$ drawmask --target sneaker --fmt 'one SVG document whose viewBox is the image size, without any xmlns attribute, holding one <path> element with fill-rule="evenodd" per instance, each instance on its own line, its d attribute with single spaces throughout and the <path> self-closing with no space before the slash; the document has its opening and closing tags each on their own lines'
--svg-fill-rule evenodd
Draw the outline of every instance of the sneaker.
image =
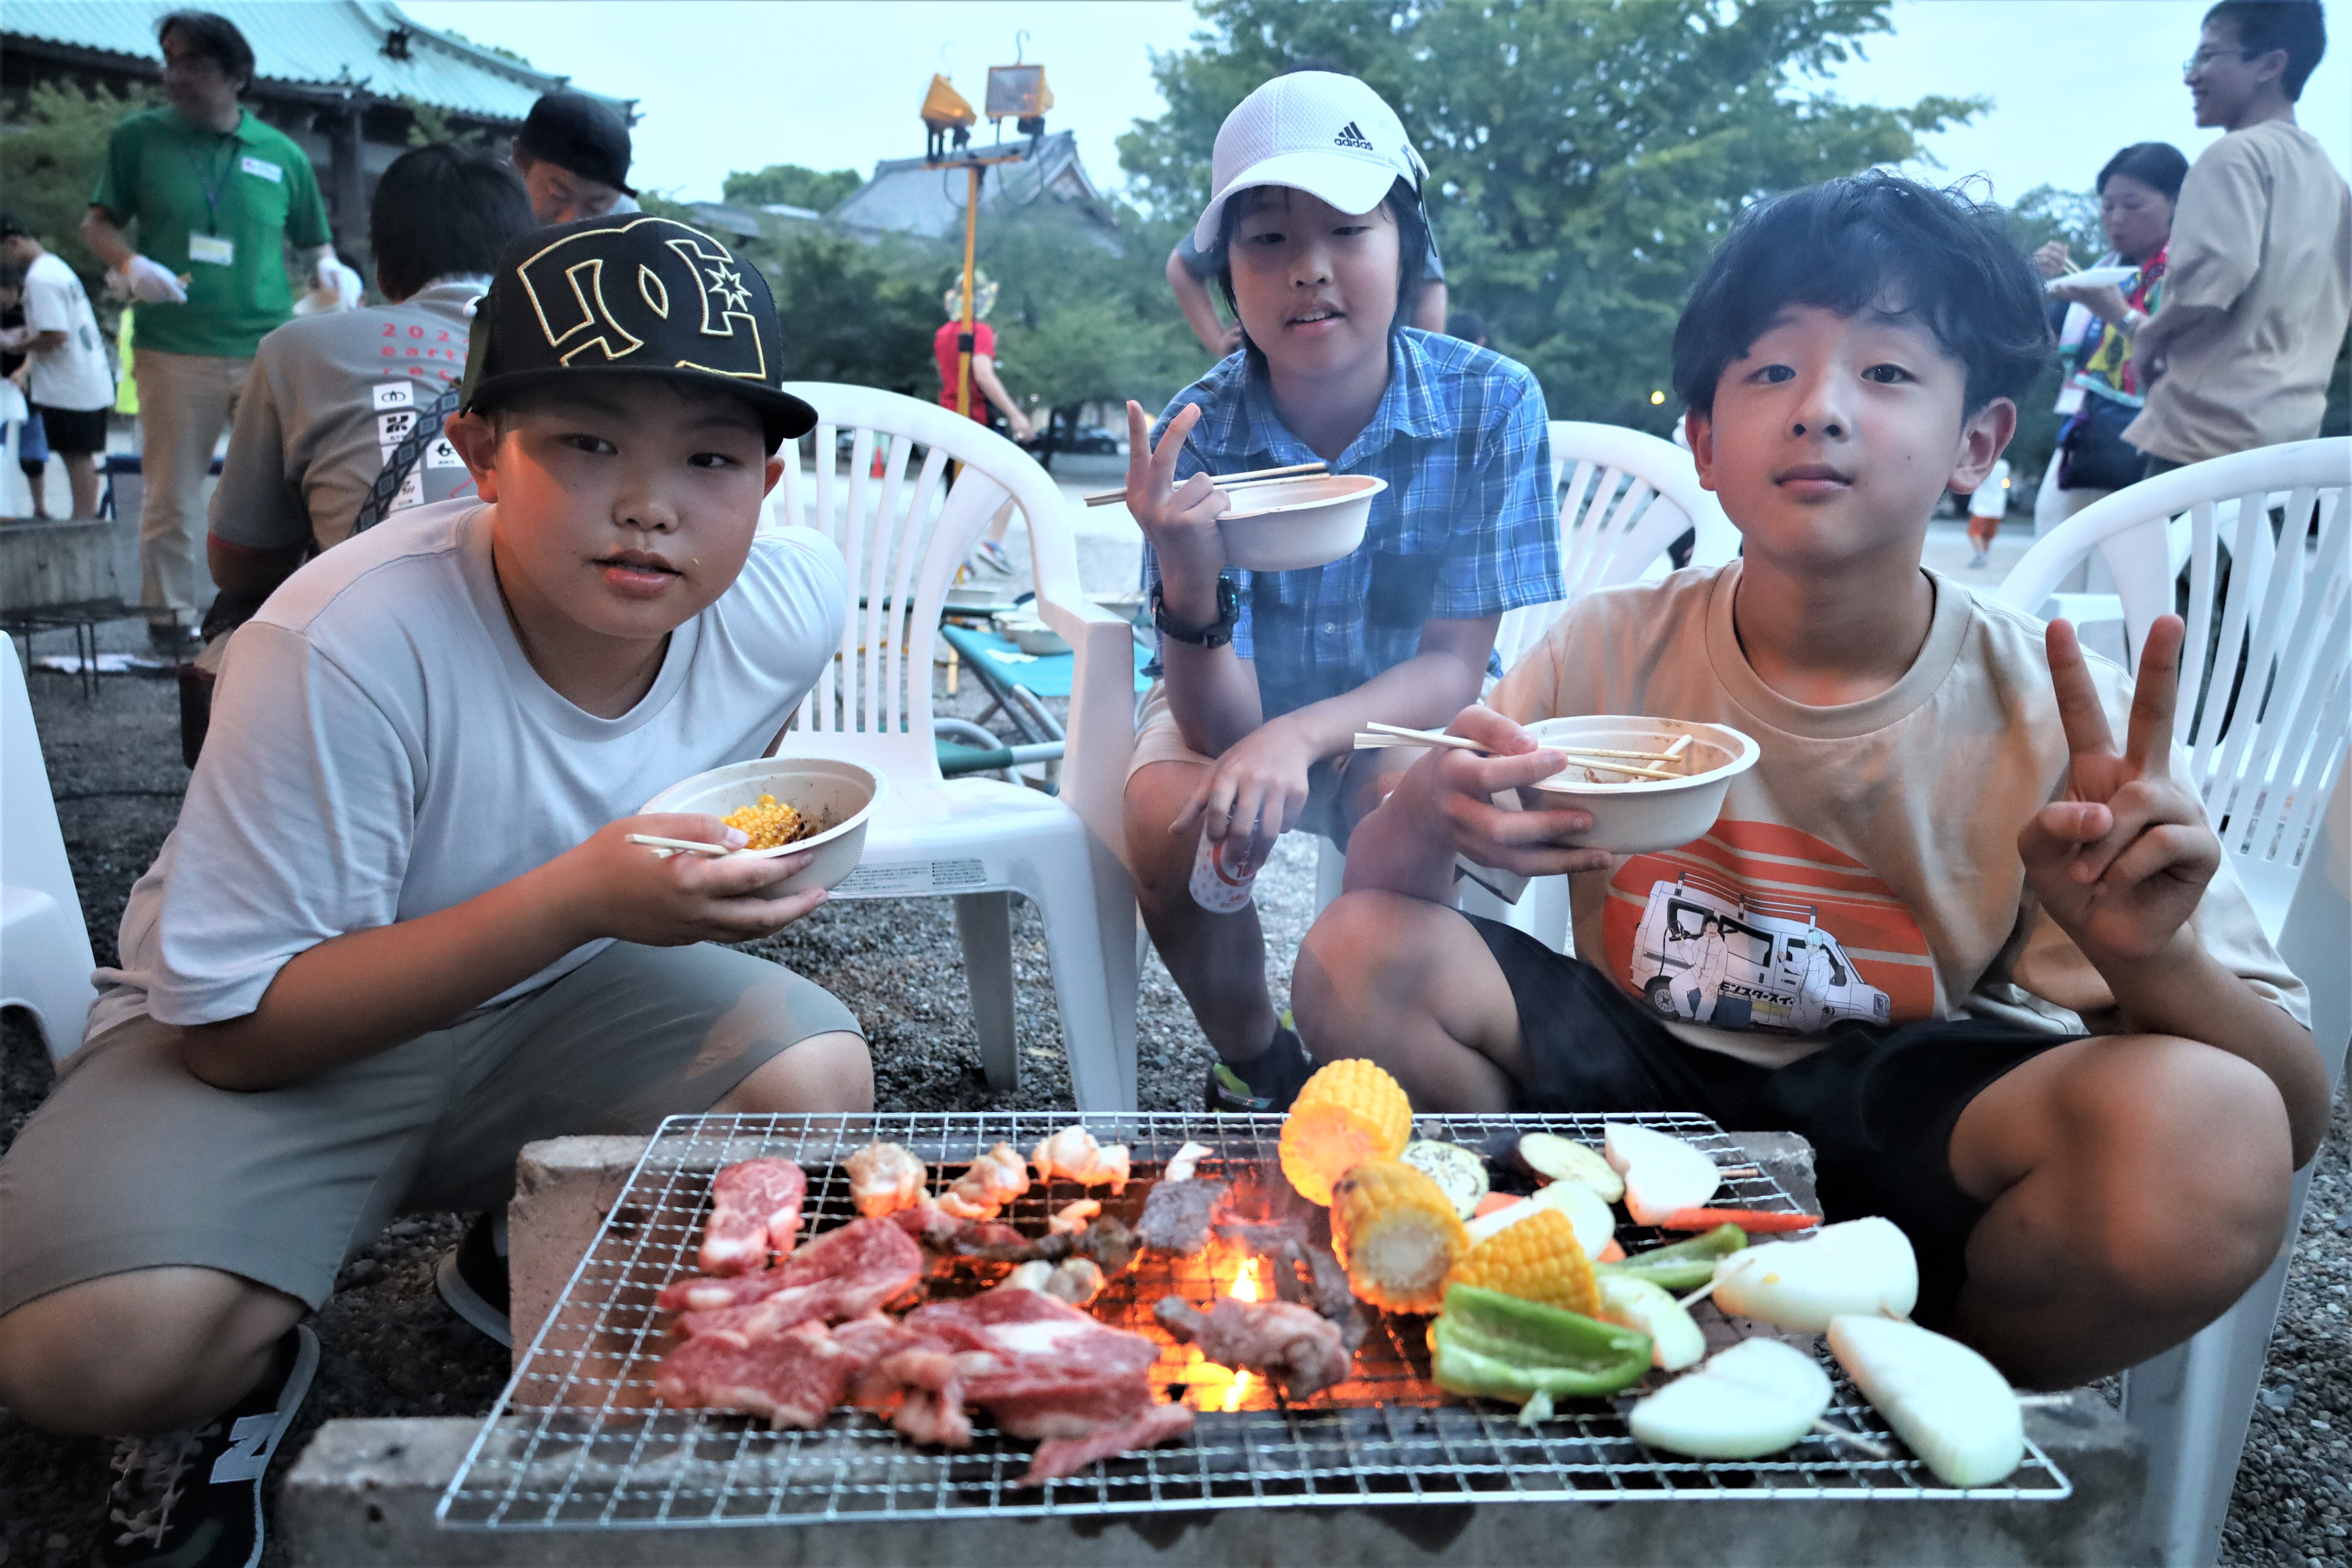
<svg viewBox="0 0 2352 1568">
<path fill-rule="evenodd" d="M 972 559 L 995 573 L 1006 576 L 1013 575 L 1015 570 L 1013 561 L 1000 543 L 984 540 L 976 546 L 972 553 Z"/>
<path fill-rule="evenodd" d="M 1989 565 L 1990 551 L 1979 549 L 1975 552 L 1969 563 L 1971 569 L 1981 569 Z"/>
<path fill-rule="evenodd" d="M 1309 1056 L 1295 1029 L 1291 1013 L 1286 1009 L 1279 1016 L 1276 1032 L 1267 1051 L 1235 1067 L 1220 1059 L 1209 1069 L 1205 1100 L 1206 1110 L 1213 1113 L 1279 1113 L 1287 1111 L 1299 1090 L 1319 1065 Z"/>
<path fill-rule="evenodd" d="M 275 1371 L 232 1409 L 203 1426 L 155 1436 L 117 1440 L 107 1501 L 107 1521 L 96 1561 L 103 1568 L 257 1568 L 264 1548 L 263 1480 L 314 1377 L 320 1356 L 319 1340 L 308 1327 L 298 1325 L 280 1342 Z"/>
<path fill-rule="evenodd" d="M 443 1257 L 436 1270 L 436 1288 L 442 1299 L 458 1317 L 502 1346 L 511 1349 L 512 1336 L 509 1317 L 509 1288 L 506 1218 L 504 1210 L 493 1210 L 478 1216 L 457 1248 Z"/>
</svg>

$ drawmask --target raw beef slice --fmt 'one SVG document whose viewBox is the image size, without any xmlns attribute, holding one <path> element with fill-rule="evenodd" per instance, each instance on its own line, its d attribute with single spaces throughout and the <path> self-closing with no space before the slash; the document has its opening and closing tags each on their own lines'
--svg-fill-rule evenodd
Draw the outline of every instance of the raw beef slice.
<svg viewBox="0 0 2352 1568">
<path fill-rule="evenodd" d="M 706 1226 L 698 1263 L 707 1275 L 730 1276 L 765 1267 L 772 1250 L 778 1254 L 791 1252 L 807 1184 L 803 1170 L 790 1160 L 769 1158 L 742 1162 L 721 1169 L 712 1180 L 713 1211 Z"/>
<path fill-rule="evenodd" d="M 816 1319 L 840 1320 L 866 1314 L 915 1285 L 922 1275 L 922 1250 L 903 1230 L 887 1219 L 859 1219 L 816 1237 L 772 1268 L 720 1279 L 692 1279 L 673 1283 L 658 1298 L 659 1307 L 682 1312 L 678 1330 L 690 1336 L 728 1331 L 753 1337 L 779 1332 L 797 1323 Z"/>
</svg>

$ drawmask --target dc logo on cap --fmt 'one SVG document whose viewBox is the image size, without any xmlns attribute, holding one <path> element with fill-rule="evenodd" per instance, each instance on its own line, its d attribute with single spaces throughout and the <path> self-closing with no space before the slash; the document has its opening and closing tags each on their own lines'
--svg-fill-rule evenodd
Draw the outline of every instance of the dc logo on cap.
<svg viewBox="0 0 2352 1568">
<path fill-rule="evenodd" d="M 744 266 L 713 237 L 673 220 L 646 216 L 618 226 L 588 229 L 565 236 L 522 262 L 516 269 L 549 346 L 566 366 L 593 352 L 618 364 L 653 345 L 648 363 L 763 382 L 769 375 Z"/>
</svg>

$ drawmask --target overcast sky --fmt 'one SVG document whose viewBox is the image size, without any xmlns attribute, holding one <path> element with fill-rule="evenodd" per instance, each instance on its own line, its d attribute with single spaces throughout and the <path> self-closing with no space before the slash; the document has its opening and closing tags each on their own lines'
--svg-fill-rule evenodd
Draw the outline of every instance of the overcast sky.
<svg viewBox="0 0 2352 1568">
<path fill-rule="evenodd" d="M 978 104 L 989 66 L 1024 58 L 1045 64 L 1055 100 L 1048 129 L 1075 129 L 1087 169 L 1104 185 L 1118 184 L 1116 136 L 1163 109 L 1150 76 L 1150 53 L 1182 47 L 1196 26 L 1189 5 L 1171 0 L 665 0 L 661 1 L 409 0 L 404 8 L 421 22 L 512 49 L 588 89 L 640 100 L 634 183 L 688 199 L 716 199 L 727 172 L 783 162 L 870 171 L 875 160 L 923 152 L 918 110 L 931 72 L 943 69 Z M 1984 173 L 2005 201 L 2041 183 L 2086 190 L 2107 155 L 2130 142 L 2167 139 L 2193 157 L 2217 134 L 2193 126 L 2179 63 L 2193 47 L 2205 0 L 1895 0 L 1893 35 L 1874 39 L 1827 84 L 1847 99 L 1897 105 L 1931 94 L 1990 97 L 1994 107 L 1971 125 L 1929 140 L 1948 175 Z M 2329 0 L 2326 9 L 2334 45 L 2305 91 L 2298 116 L 2349 173 L 2352 162 L 2352 0 Z"/>
</svg>

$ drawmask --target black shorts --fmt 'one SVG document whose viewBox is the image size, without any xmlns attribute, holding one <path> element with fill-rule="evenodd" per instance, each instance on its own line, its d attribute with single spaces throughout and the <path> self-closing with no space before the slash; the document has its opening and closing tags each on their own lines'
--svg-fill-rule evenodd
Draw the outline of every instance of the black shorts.
<svg viewBox="0 0 2352 1568">
<path fill-rule="evenodd" d="M 108 409 L 68 410 L 36 405 L 42 420 L 50 451 L 62 455 L 89 455 L 106 451 Z"/>
<path fill-rule="evenodd" d="M 1832 1026 L 1821 1051 L 1776 1070 L 1684 1043 L 1599 970 L 1498 922 L 1470 916 L 1511 988 L 1534 1077 L 1519 1086 L 1521 1109 L 1541 1112 L 1695 1111 L 1730 1130 L 1790 1131 L 1805 1137 L 1813 1147 L 1820 1206 L 1829 1221 L 1883 1215 L 1903 1229 L 1913 1244 L 1921 1279 L 1916 1320 L 1933 1328 L 1947 1321 L 1965 1279 L 1967 1238 L 1987 1208 L 1956 1184 L 1948 1156 L 1952 1131 L 1965 1106 L 1995 1080 L 2032 1057 L 2079 1037 L 1959 1018 L 1884 1026 L 1848 1021 Z"/>
</svg>

